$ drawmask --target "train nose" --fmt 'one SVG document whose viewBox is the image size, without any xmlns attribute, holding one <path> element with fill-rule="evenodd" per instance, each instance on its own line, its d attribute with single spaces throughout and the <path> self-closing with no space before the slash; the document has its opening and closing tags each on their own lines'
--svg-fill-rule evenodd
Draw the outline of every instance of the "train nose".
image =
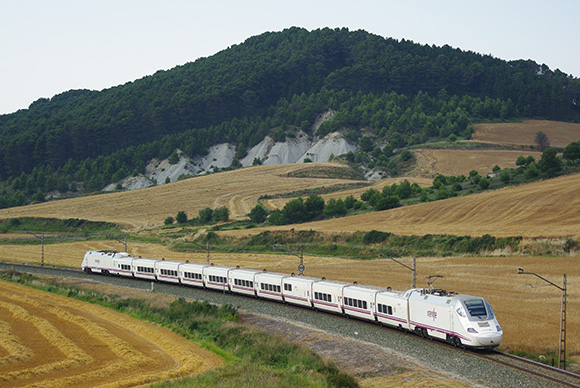
<svg viewBox="0 0 580 388">
<path fill-rule="evenodd" d="M 500 333 L 492 333 L 488 334 L 483 334 L 478 336 L 477 338 L 477 342 L 478 342 L 480 346 L 493 347 L 500 345 L 502 340 L 502 334 Z"/>
</svg>

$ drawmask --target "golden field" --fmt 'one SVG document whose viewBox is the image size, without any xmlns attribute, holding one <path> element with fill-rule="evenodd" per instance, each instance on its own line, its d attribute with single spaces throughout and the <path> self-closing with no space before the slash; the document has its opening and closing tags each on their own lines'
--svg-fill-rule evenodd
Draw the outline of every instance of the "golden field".
<svg viewBox="0 0 580 388">
<path fill-rule="evenodd" d="M 580 173 L 520 186 L 504 188 L 500 190 L 430 202 L 378 212 L 347 217 L 294 225 L 279 226 L 227 232 L 231 234 L 256 234 L 266 230 L 313 230 L 323 232 L 348 232 L 378 230 L 403 235 L 443 234 L 480 236 L 486 234 L 502 237 L 511 236 L 558 238 L 563 237 L 580 238 Z"/>
<path fill-rule="evenodd" d="M 431 177 L 431 182 L 438 174 L 449 175 L 463 175 L 468 176 L 469 172 L 474 170 L 483 176 L 491 172 L 494 166 L 497 165 L 502 168 L 516 168 L 516 161 L 519 156 L 533 156 L 536 161 L 541 160 L 541 153 L 533 151 L 497 150 L 449 150 L 424 149 L 413 152 L 418 161 L 419 166 L 416 171 L 413 171 L 412 175 L 425 176 Z"/>
<path fill-rule="evenodd" d="M 170 331 L 104 308 L 9 282 L 0 281 L 0 387 L 119 387 L 140 386 L 177 377 L 198 374 L 223 364 L 220 358 Z"/>
<path fill-rule="evenodd" d="M 550 145 L 554 147 L 565 147 L 571 142 L 580 140 L 580 124 L 542 120 L 529 120 L 519 123 L 509 123 L 477 124 L 473 125 L 475 133 L 471 136 L 473 141 L 490 143 L 496 145 L 520 146 L 526 148 L 535 145 L 535 137 L 538 132 L 542 132 L 547 135 Z"/>
</svg>

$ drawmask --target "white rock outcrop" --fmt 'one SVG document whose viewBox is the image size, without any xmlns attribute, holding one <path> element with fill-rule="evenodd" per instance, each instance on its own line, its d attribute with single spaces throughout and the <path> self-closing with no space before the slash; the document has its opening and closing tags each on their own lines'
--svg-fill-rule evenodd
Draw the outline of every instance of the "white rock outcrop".
<svg viewBox="0 0 580 388">
<path fill-rule="evenodd" d="M 295 138 L 289 138 L 284 142 L 274 142 L 272 138 L 268 137 L 252 148 L 240 162 L 244 167 L 252 165 L 255 159 L 259 159 L 263 165 L 302 163 L 308 158 L 313 162 L 328 162 L 332 155 L 337 156 L 356 150 L 356 146 L 347 142 L 339 133 L 329 134 L 322 139 L 314 140 L 310 139 L 304 132 L 299 132 Z M 170 182 L 175 182 L 181 175 L 201 175 L 211 172 L 215 167 L 220 169 L 230 167 L 237 151 L 234 145 L 224 143 L 210 147 L 207 155 L 198 157 L 192 159 L 177 150 L 180 155 L 179 162 L 171 165 L 168 160 L 160 161 L 156 159 L 151 160 L 146 169 L 145 174 L 126 178 L 119 182 L 107 186 L 103 191 L 111 191 L 116 190 L 119 183 L 124 190 L 132 190 L 157 185 L 164 184 L 168 177 Z"/>
</svg>

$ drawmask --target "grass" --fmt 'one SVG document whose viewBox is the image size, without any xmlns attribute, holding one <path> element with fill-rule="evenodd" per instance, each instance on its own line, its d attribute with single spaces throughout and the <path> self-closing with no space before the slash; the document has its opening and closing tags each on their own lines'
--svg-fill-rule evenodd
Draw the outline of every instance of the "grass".
<svg viewBox="0 0 580 388">
<path fill-rule="evenodd" d="M 14 233 L 32 231 L 39 233 L 64 233 L 71 234 L 110 233 L 119 231 L 119 227 L 113 223 L 103 222 L 98 222 L 75 218 L 64 219 L 33 217 L 20 217 L 0 220 L 0 233 Z"/>
<path fill-rule="evenodd" d="M 166 308 L 152 307 L 144 300 L 100 293 L 96 291 L 80 289 L 41 279 L 34 276 L 15 273 L 1 273 L 0 279 L 13 281 L 39 289 L 107 307 L 143 320 L 155 323 L 170 329 L 182 336 L 203 345 L 207 349 L 223 357 L 228 361 L 225 366 L 199 376 L 160 383 L 156 387 L 252 387 L 256 386 L 303 387 L 354 387 L 358 386 L 353 377 L 341 372 L 332 362 L 323 360 L 311 351 L 299 347 L 277 337 L 272 336 L 249 327 L 240 322 L 235 308 L 229 305 L 217 306 L 205 302 L 187 301 L 181 298 L 174 301 Z"/>
</svg>

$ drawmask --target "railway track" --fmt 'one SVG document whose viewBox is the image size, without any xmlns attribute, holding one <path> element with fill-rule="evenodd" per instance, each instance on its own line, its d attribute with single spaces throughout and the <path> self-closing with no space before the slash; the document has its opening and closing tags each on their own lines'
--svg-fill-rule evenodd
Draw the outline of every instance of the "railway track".
<svg viewBox="0 0 580 388">
<path fill-rule="evenodd" d="M 580 375 L 568 371 L 514 355 L 497 351 L 493 351 L 485 354 L 478 355 L 492 362 L 513 368 L 548 380 L 567 387 L 580 387 Z"/>
<path fill-rule="evenodd" d="M 491 363 L 502 366 L 495 369 L 518 371 L 523 376 L 522 380 L 526 380 L 527 375 L 531 381 L 533 375 L 534 381 L 543 381 L 547 384 L 540 384 L 516 385 L 530 387 L 540 386 L 559 387 L 580 387 L 580 375 L 516 356 L 496 351 L 485 352 L 471 351 L 458 348 L 454 348 L 450 345 L 442 342 L 421 338 L 413 334 L 394 330 L 384 329 L 384 331 L 400 334 L 410 339 L 419 348 L 429 347 L 448 348 L 444 351 L 455 354 L 460 353 L 471 359 L 476 358 L 481 360 L 487 364 Z M 120 280 L 134 288 L 148 289 L 151 282 L 126 278 L 107 277 L 96 275 L 88 275 L 79 269 L 59 268 L 44 266 L 4 263 L 0 262 L 0 270 L 11 270 L 28 273 L 49 275 L 96 280 L 100 282 L 108 283 Z M 277 314 L 283 315 L 280 309 L 280 303 L 268 301 L 258 301 L 252 298 L 193 288 L 161 284 L 161 283 L 154 288 L 160 292 L 169 292 L 166 290 L 185 290 L 189 293 L 195 292 L 194 298 L 206 299 L 214 304 L 218 298 L 220 303 L 224 303 L 223 298 L 227 297 L 235 300 L 234 304 L 241 306 L 256 303 L 272 305 Z M 369 330 L 380 329 L 374 323 L 343 318 L 333 314 L 323 313 L 330 319 L 337 319 L 359 326 L 366 326 Z M 302 311 L 318 316 L 322 314 L 294 306 L 288 309 L 291 316 Z M 254 310 L 249 305 L 240 309 Z M 230 301 L 225 299 L 225 303 L 233 303 Z M 491 384 L 495 386 L 503 386 L 499 385 Z"/>
</svg>

